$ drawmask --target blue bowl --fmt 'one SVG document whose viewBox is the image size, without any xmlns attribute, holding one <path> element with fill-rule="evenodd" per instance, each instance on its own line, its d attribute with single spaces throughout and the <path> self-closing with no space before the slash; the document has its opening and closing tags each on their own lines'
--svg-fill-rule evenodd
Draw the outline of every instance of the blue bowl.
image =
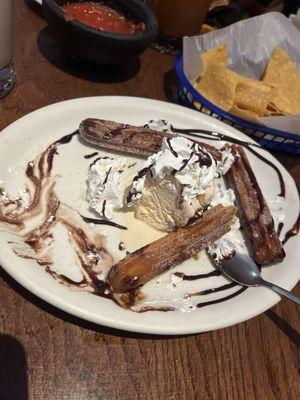
<svg viewBox="0 0 300 400">
<path fill-rule="evenodd" d="M 174 65 L 179 82 L 178 90 L 181 103 L 186 106 L 197 110 L 222 121 L 232 126 L 246 134 L 258 142 L 262 147 L 266 147 L 270 150 L 281 151 L 300 155 L 300 135 L 295 134 L 253 123 L 237 117 L 221 109 L 210 102 L 195 89 L 188 80 L 183 69 L 183 55 L 181 51 L 176 56 Z"/>
</svg>

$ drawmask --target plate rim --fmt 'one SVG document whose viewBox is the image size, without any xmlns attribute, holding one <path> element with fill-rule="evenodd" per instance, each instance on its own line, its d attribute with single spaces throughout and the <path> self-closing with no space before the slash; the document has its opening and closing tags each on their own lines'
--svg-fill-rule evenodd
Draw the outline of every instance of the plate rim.
<svg viewBox="0 0 300 400">
<path fill-rule="evenodd" d="M 247 313 L 244 317 L 233 318 L 228 321 L 220 320 L 221 322 L 216 321 L 211 328 L 202 330 L 198 325 L 195 328 L 178 326 L 176 328 L 168 326 L 150 326 L 145 327 L 142 323 L 138 325 L 132 322 L 128 325 L 127 321 L 104 318 L 98 317 L 96 322 L 93 316 L 80 310 L 77 306 L 65 300 L 65 301 L 50 293 L 43 291 L 36 283 L 32 284 L 26 279 L 22 279 L 22 275 L 18 275 L 13 269 L 5 265 L 0 252 L 0 266 L 19 284 L 39 298 L 57 308 L 82 319 L 98 325 L 121 330 L 146 334 L 167 335 L 181 335 L 192 334 L 217 330 L 238 324 L 250 319 L 261 314 L 276 304 L 281 300 L 279 296 L 275 295 L 269 296 L 269 300 L 257 312 L 257 308 L 252 312 Z M 239 136 L 249 140 L 249 137 L 236 129 L 225 124 L 207 115 L 201 114 L 197 111 L 188 109 L 183 106 L 159 100 L 132 96 L 90 96 L 88 97 L 80 97 L 57 102 L 51 104 L 37 109 L 23 116 L 12 123 L 2 130 L 0 137 L 0 142 L 3 140 L 2 137 L 6 137 L 15 129 L 15 125 L 19 124 L 31 118 L 52 108 L 64 106 L 64 104 L 70 104 L 85 101 L 99 101 L 103 100 L 114 101 L 117 99 L 124 102 L 129 101 L 141 101 L 145 104 L 153 104 L 161 105 L 168 108 L 178 109 L 178 106 L 183 111 L 189 111 L 189 115 L 194 114 L 195 118 L 203 118 L 209 122 L 215 122 L 222 129 L 230 128 L 230 130 L 234 130 Z M 274 162 L 281 167 L 288 176 L 293 187 L 293 191 L 297 192 L 296 184 L 290 174 L 282 164 L 270 153 L 264 149 Z M 297 285 L 299 277 L 297 279 L 289 289 L 291 289 Z"/>
</svg>

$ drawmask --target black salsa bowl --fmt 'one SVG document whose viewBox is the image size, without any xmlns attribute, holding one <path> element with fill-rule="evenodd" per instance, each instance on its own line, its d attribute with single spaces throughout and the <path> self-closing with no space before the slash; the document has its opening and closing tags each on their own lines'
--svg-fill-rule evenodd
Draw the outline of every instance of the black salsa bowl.
<svg viewBox="0 0 300 400">
<path fill-rule="evenodd" d="M 144 51 L 150 44 L 156 36 L 158 24 L 153 12 L 140 0 L 115 0 L 113 3 L 118 9 L 135 21 L 144 23 L 145 27 L 143 31 L 132 34 L 120 34 L 99 30 L 76 20 L 68 20 L 65 13 L 60 7 L 71 0 L 42 0 L 44 15 L 49 27 L 56 39 L 72 52 L 80 57 L 99 64 L 108 65 L 113 65 L 124 64 Z M 110 5 L 113 2 L 94 0 L 92 1 Z M 82 0 L 78 0 L 75 2 L 82 2 Z"/>
</svg>

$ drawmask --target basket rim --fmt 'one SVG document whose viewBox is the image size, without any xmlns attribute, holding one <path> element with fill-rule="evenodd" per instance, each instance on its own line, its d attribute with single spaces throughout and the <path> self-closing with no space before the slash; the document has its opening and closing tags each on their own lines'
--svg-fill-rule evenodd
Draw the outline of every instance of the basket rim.
<svg viewBox="0 0 300 400">
<path fill-rule="evenodd" d="M 241 118 L 236 117 L 229 113 L 223 110 L 212 103 L 200 94 L 191 84 L 187 78 L 184 72 L 183 67 L 183 52 L 181 51 L 176 54 L 174 63 L 175 65 L 175 70 L 179 80 L 188 91 L 192 94 L 196 101 L 198 101 L 206 107 L 215 113 L 235 124 L 244 126 L 245 128 L 263 132 L 267 134 L 271 134 L 276 137 L 281 137 L 292 140 L 298 144 L 300 141 L 300 135 L 295 134 L 290 132 L 282 131 L 278 129 L 268 127 L 250 122 Z M 275 141 L 270 139 L 264 139 L 270 141 Z"/>
</svg>

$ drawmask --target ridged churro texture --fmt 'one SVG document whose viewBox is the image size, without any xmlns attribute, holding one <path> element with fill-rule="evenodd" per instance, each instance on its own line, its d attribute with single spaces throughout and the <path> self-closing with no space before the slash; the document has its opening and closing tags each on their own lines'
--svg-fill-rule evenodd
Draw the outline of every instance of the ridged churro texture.
<svg viewBox="0 0 300 400">
<path fill-rule="evenodd" d="M 278 262 L 283 260 L 285 256 L 285 252 L 279 239 L 277 232 L 275 231 L 273 218 L 268 207 L 245 152 L 241 146 L 233 145 L 231 147 L 232 151 L 235 156 L 235 160 L 230 169 L 227 176 L 234 191 L 238 202 L 239 213 L 242 219 L 242 223 L 246 230 L 246 232 L 252 243 L 253 249 L 253 256 L 256 262 L 261 265 L 267 264 L 273 262 Z"/>
<path fill-rule="evenodd" d="M 114 292 L 125 292 L 135 288 L 145 283 L 165 271 L 176 266 L 217 240 L 230 230 L 237 210 L 235 206 L 230 206 L 226 207 L 219 205 L 205 212 L 202 218 L 192 224 L 177 230 L 166 235 L 160 239 L 128 255 L 111 269 L 108 276 L 108 281 L 111 287 Z"/>
<path fill-rule="evenodd" d="M 147 127 L 139 127 L 131 125 L 119 123 L 112 121 L 89 118 L 81 122 L 79 129 L 82 139 L 101 148 L 147 157 L 158 152 L 161 148 L 163 138 L 174 137 L 174 135 L 170 133 L 156 131 Z M 200 144 L 207 149 L 215 159 L 220 160 L 220 152 L 215 148 L 205 143 Z"/>
</svg>

